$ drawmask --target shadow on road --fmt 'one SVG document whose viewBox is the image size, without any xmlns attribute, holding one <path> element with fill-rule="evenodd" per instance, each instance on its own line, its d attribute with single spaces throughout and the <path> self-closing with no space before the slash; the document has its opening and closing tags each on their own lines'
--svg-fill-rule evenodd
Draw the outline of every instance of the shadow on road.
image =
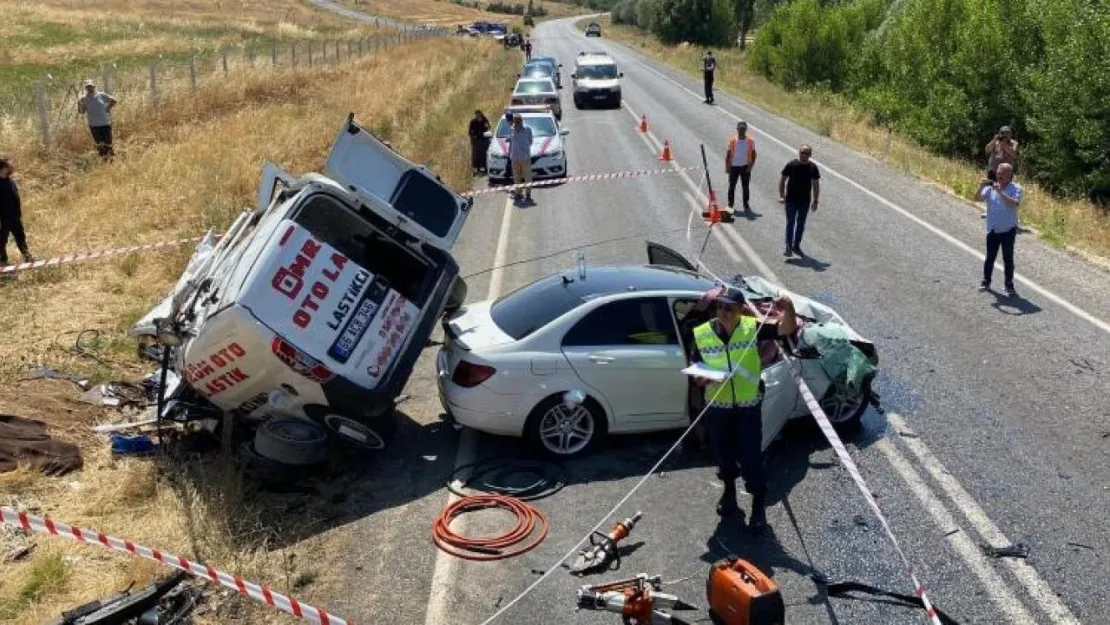
<svg viewBox="0 0 1110 625">
<path fill-rule="evenodd" d="M 1039 313 L 1043 309 L 1034 303 L 1020 296 L 1011 297 L 994 291 L 989 291 L 996 299 L 990 306 L 1001 313 L 1012 316 L 1021 316 Z"/>
<path fill-rule="evenodd" d="M 832 265 L 830 264 L 807 255 L 802 257 L 792 257 L 786 260 L 785 263 L 793 266 L 812 269 L 816 272 L 824 272 Z"/>
</svg>

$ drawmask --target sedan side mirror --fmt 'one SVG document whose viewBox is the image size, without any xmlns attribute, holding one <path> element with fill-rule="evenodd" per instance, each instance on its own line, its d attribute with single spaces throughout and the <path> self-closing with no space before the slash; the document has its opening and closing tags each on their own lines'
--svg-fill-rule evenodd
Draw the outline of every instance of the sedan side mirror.
<svg viewBox="0 0 1110 625">
<path fill-rule="evenodd" d="M 570 76 L 571 79 L 575 79 L 577 78 L 575 73 L 572 73 Z"/>
<path fill-rule="evenodd" d="M 568 135 L 570 131 L 569 129 L 561 129 L 560 132 L 561 135 Z"/>
<path fill-rule="evenodd" d="M 493 134 L 491 131 L 487 131 L 483 133 L 483 136 L 486 138 L 493 138 Z"/>
<path fill-rule="evenodd" d="M 621 73 L 618 73 L 618 78 L 623 78 L 624 76 L 623 72 L 619 72 Z"/>
</svg>

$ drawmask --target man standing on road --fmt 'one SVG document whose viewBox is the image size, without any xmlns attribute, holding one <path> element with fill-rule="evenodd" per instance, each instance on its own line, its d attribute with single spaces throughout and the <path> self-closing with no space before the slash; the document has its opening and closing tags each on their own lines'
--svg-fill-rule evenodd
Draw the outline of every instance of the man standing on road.
<svg viewBox="0 0 1110 625">
<path fill-rule="evenodd" d="M 717 65 L 716 60 L 711 51 L 707 51 L 703 58 L 703 69 L 705 97 L 705 102 L 709 104 L 713 104 L 715 100 L 713 91 L 714 77 L 714 73 Z"/>
<path fill-rule="evenodd" d="M 804 233 L 806 220 L 810 210 L 817 212 L 820 189 L 819 183 L 820 175 L 817 165 L 811 161 L 812 149 L 810 145 L 802 145 L 799 151 L 799 158 L 791 161 L 782 169 L 779 187 L 779 202 L 785 204 L 786 222 L 784 256 L 790 257 L 793 253 L 804 257 L 800 244 Z"/>
<path fill-rule="evenodd" d="M 529 37 L 527 40 L 526 38 L 522 47 L 525 53 L 526 57 L 526 62 L 530 62 L 532 53 L 532 44 Z"/>
<path fill-rule="evenodd" d="M 992 181 L 997 180 L 996 173 L 999 166 L 1004 163 L 1014 166 L 1019 143 L 1012 138 L 1012 133 L 1009 126 L 1003 126 L 987 145 L 985 151 L 988 157 L 987 178 Z"/>
<path fill-rule="evenodd" d="M 531 148 L 533 137 L 531 129 L 523 123 L 523 117 L 519 114 L 513 114 L 513 126 L 509 139 L 509 157 L 513 174 L 514 184 L 532 183 L 531 158 Z M 523 200 L 531 203 L 531 187 L 523 189 Z M 515 198 L 520 199 L 522 195 L 517 190 Z"/>
<path fill-rule="evenodd" d="M 7 246 L 10 232 L 14 237 L 17 247 L 23 256 L 25 262 L 33 262 L 33 258 L 28 249 L 25 232 L 21 219 L 21 201 L 17 185 L 11 176 L 15 170 L 7 159 L 0 157 L 0 266 L 8 265 Z"/>
<path fill-rule="evenodd" d="M 1014 249 L 1018 226 L 1018 210 L 1023 194 L 1022 188 L 1013 181 L 1013 166 L 1008 163 L 1001 163 L 997 170 L 997 181 L 993 181 L 988 178 L 981 179 L 977 199 L 985 202 L 987 208 L 986 217 L 986 255 L 983 268 L 983 277 L 980 287 L 981 292 L 989 290 L 997 254 L 1001 246 L 1004 266 L 1006 294 L 1010 297 L 1017 297 L 1013 282 L 1014 272 Z"/>
<path fill-rule="evenodd" d="M 742 186 L 742 199 L 745 212 L 750 212 L 749 197 L 750 176 L 757 156 L 753 140 L 746 135 L 747 127 L 746 121 L 739 120 L 736 127 L 736 134 L 729 140 L 726 152 L 726 172 L 728 176 L 728 190 L 727 195 L 728 207 L 731 211 L 734 206 L 736 182 L 740 179 Z"/>
<path fill-rule="evenodd" d="M 111 111 L 119 103 L 114 97 L 102 91 L 98 91 L 94 82 L 90 79 L 84 81 L 85 95 L 78 100 L 78 112 L 86 116 L 92 137 L 98 152 L 104 161 L 114 157 L 111 118 Z"/>
<path fill-rule="evenodd" d="M 756 533 L 766 526 L 766 484 L 763 465 L 761 405 L 765 389 L 761 377 L 761 363 L 758 343 L 762 340 L 772 340 L 793 334 L 797 328 L 794 305 L 788 297 L 775 298 L 775 308 L 782 313 L 781 321 L 760 323 L 754 317 L 741 314 L 746 305 L 742 290 L 727 287 L 716 296 L 717 311 L 715 318 L 694 329 L 696 351 L 691 359 L 717 371 L 733 372 L 729 378 L 720 383 L 704 378 L 697 378 L 698 384 L 705 386 L 706 412 L 709 440 L 718 464 L 718 476 L 724 483 L 724 491 L 717 505 L 717 514 L 723 517 L 743 516 L 738 504 L 735 482 L 739 474 L 743 477 L 746 491 L 753 497 L 749 529 Z"/>
</svg>

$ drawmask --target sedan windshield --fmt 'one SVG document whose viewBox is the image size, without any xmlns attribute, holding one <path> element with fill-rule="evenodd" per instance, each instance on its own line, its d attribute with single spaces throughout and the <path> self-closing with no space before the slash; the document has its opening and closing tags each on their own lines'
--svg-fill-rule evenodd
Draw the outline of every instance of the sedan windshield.
<svg viewBox="0 0 1110 625">
<path fill-rule="evenodd" d="M 530 95 L 555 93 L 554 84 L 549 80 L 523 80 L 517 83 L 515 94 Z"/>
<path fill-rule="evenodd" d="M 524 68 L 521 76 L 532 78 L 544 78 L 552 76 L 553 72 L 551 66 L 545 63 L 541 64 L 530 65 Z"/>
<path fill-rule="evenodd" d="M 551 276 L 525 286 L 495 301 L 491 308 L 491 315 L 494 322 L 501 330 L 516 340 L 521 340 L 582 303 L 581 299 L 572 294 L 565 286 L 559 276 Z"/>
<path fill-rule="evenodd" d="M 525 116 L 523 119 L 524 125 L 532 130 L 533 138 L 549 137 L 556 135 L 556 127 L 553 119 L 549 117 L 533 116 Z M 498 138 L 508 138 L 511 133 L 511 124 L 502 118 L 497 128 L 495 136 Z"/>
<path fill-rule="evenodd" d="M 577 74 L 579 79 L 595 79 L 599 80 L 610 79 L 616 79 L 618 74 L 616 65 L 610 64 L 605 64 L 601 65 L 586 65 L 579 67 Z"/>
</svg>

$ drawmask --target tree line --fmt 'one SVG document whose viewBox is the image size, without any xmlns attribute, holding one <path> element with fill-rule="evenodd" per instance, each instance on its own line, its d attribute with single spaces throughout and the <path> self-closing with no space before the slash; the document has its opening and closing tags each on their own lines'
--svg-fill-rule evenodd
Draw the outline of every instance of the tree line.
<svg viewBox="0 0 1110 625">
<path fill-rule="evenodd" d="M 984 146 L 1002 125 L 1010 125 L 1021 144 L 1018 173 L 1061 195 L 1084 197 L 1103 204 L 1110 202 L 1110 2 L 1083 0 L 750 0 L 619 0 L 612 10 L 614 22 L 638 25 L 668 43 L 688 42 L 719 47 L 732 44 L 745 25 L 759 29 L 746 60 L 753 70 L 790 89 L 826 89 L 842 94 L 868 111 L 876 123 L 893 127 L 934 152 L 985 163 Z"/>
</svg>

